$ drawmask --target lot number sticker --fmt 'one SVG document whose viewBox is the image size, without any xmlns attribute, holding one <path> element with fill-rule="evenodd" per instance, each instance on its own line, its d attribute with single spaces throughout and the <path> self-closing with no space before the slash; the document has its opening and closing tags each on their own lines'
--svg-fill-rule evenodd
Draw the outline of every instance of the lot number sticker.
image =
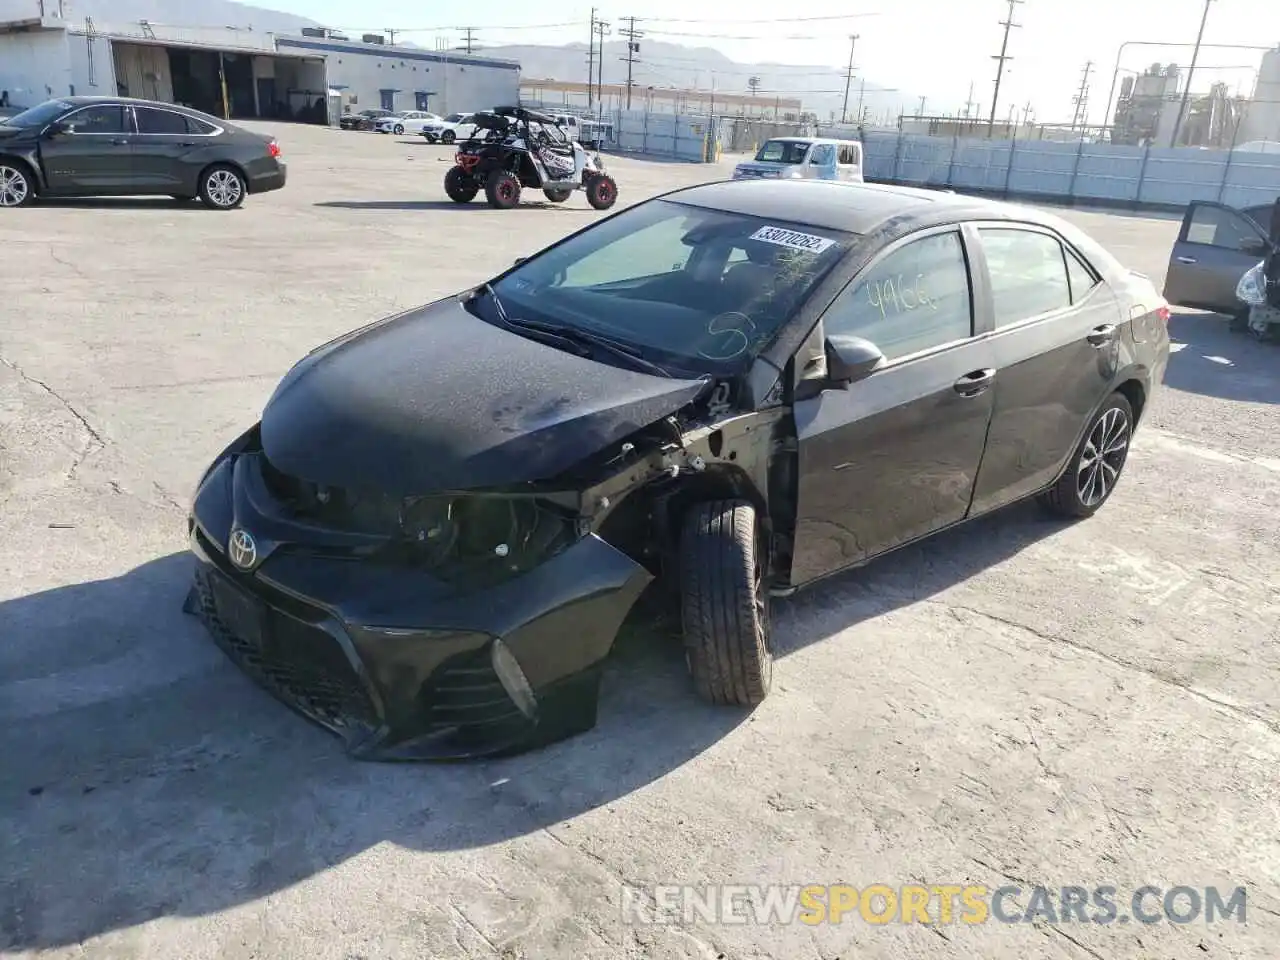
<svg viewBox="0 0 1280 960">
<path fill-rule="evenodd" d="M 761 228 L 751 235 L 751 239 L 799 250 L 817 253 L 821 253 L 834 245 L 835 241 L 822 237 L 798 232 L 778 227 L 770 226 Z"/>
</svg>

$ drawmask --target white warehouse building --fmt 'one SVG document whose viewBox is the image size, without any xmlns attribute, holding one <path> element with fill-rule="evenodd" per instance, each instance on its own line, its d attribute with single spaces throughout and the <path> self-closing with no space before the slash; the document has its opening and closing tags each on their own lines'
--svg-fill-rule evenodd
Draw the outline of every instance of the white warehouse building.
<svg viewBox="0 0 1280 960">
<path fill-rule="evenodd" d="M 344 109 L 423 109 L 442 114 L 519 103 L 519 63 L 460 53 L 320 37 L 259 32 L 250 29 L 177 27 L 145 22 L 108 24 L 62 18 L 57 0 L 0 0 L 0 98 L 11 107 L 28 107 L 59 96 L 126 96 L 185 104 L 213 115 L 233 119 L 276 119 L 333 124 Z"/>
</svg>

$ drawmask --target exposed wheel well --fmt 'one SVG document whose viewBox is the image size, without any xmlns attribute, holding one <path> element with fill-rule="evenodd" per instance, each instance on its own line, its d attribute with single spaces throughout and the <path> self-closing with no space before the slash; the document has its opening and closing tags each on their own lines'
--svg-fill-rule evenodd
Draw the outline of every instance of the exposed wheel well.
<svg viewBox="0 0 1280 960">
<path fill-rule="evenodd" d="M 1146 392 L 1140 381 L 1136 379 L 1129 379 L 1118 386 L 1117 391 L 1126 397 L 1133 411 L 1135 424 L 1141 421 L 1146 399 Z"/>
<path fill-rule="evenodd" d="M 35 170 L 27 161 L 19 157 L 9 154 L 0 153 L 0 162 L 14 166 L 22 170 L 29 180 L 31 191 L 38 193 L 40 188 L 40 182 Z"/>
<path fill-rule="evenodd" d="M 244 168 L 236 162 L 227 160 L 220 160 L 207 164 L 201 171 L 197 180 L 197 192 L 201 189 L 205 179 L 214 168 L 225 167 L 231 169 L 237 173 L 245 183 L 245 193 L 251 192 L 250 180 Z"/>
</svg>

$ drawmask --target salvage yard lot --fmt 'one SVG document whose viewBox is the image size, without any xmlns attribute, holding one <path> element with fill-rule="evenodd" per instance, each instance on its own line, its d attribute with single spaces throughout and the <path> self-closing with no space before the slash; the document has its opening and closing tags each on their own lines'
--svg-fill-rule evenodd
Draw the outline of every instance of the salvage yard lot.
<svg viewBox="0 0 1280 960">
<path fill-rule="evenodd" d="M 1141 429 L 1118 493 L 1095 520 L 1064 526 L 1023 505 L 916 546 L 778 606 L 776 684 L 770 699 L 750 716 L 698 703 L 676 644 L 642 622 L 629 626 L 608 674 L 600 724 L 592 733 L 513 760 L 449 766 L 357 764 L 332 739 L 253 687 L 180 609 L 189 576 L 183 532 L 186 499 L 208 459 L 255 419 L 279 376 L 308 349 L 350 328 L 468 286 L 596 217 L 581 197 L 503 212 L 447 202 L 440 185 L 452 151 L 394 137 L 275 126 L 290 165 L 290 186 L 226 215 L 154 200 L 51 204 L 0 215 L 0 952 L 126 958 L 780 958 L 1212 958 L 1273 956 L 1280 909 L 1280 620 L 1280 350 L 1229 334 L 1219 318 L 1175 314 L 1169 376 Z M 871 926 L 853 914 L 840 925 L 624 925 L 623 884 L 915 884 L 1248 887 L 1248 923 Z M 1166 219 L 1067 212 L 1130 265 L 1159 279 L 1178 225 Z M 709 168 L 610 158 L 623 204 L 718 175 Z"/>
</svg>

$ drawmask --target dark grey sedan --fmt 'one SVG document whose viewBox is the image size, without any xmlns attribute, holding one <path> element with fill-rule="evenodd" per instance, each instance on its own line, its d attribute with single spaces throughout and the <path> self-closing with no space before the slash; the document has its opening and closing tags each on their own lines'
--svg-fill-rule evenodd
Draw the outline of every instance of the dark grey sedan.
<svg viewBox="0 0 1280 960">
<path fill-rule="evenodd" d="M 826 182 L 739 181 L 696 186 L 636 205 L 539 251 L 483 285 L 350 333 L 313 351 L 286 375 L 256 423 L 211 464 L 195 495 L 188 531 L 198 565 L 188 609 L 201 616 L 228 654 L 290 705 L 343 736 L 356 755 L 385 758 L 470 756 L 525 748 L 593 725 L 601 665 L 628 610 L 655 577 L 679 600 L 693 686 L 712 703 L 755 705 L 770 691 L 773 658 L 768 601 L 1027 496 L 1063 517 L 1090 517 L 1116 490 L 1134 432 L 1163 376 L 1169 352 L 1166 303 L 1146 278 L 1129 271 L 1078 229 L 1038 211 L 940 193 Z"/>
<path fill-rule="evenodd" d="M 157 195 L 199 200 L 214 210 L 231 210 L 241 205 L 247 195 L 280 189 L 286 182 L 286 168 L 276 139 L 240 129 L 221 119 L 173 104 L 118 98 L 67 97 L 48 101 L 0 122 L 0 207 L 20 207 L 42 197 Z"/>
</svg>

